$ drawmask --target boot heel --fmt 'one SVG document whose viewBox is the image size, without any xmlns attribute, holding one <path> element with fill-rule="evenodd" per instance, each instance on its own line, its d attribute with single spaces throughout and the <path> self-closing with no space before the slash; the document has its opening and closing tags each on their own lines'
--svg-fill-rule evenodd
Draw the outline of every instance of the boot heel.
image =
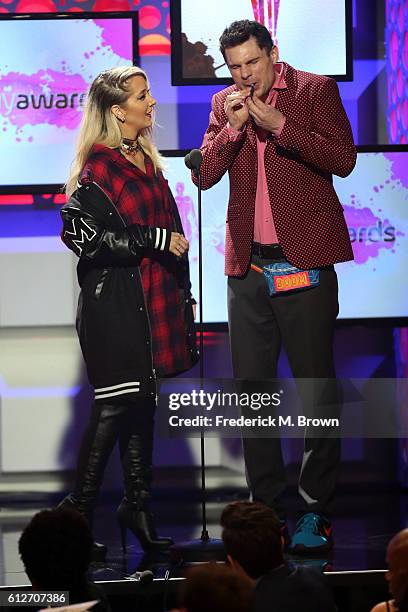
<svg viewBox="0 0 408 612">
<path fill-rule="evenodd" d="M 126 526 L 120 519 L 119 521 L 119 525 L 121 536 L 121 542 L 123 554 L 126 554 L 127 527 Z"/>
<path fill-rule="evenodd" d="M 141 509 L 137 504 L 133 504 L 124 499 L 117 510 L 117 518 L 121 532 L 122 542 L 122 546 L 124 553 L 126 550 L 126 530 L 129 529 L 138 539 L 142 548 L 144 551 L 153 550 L 163 550 L 173 544 L 172 538 L 161 538 L 157 536 L 152 520 L 152 515 L 148 509 Z"/>
</svg>

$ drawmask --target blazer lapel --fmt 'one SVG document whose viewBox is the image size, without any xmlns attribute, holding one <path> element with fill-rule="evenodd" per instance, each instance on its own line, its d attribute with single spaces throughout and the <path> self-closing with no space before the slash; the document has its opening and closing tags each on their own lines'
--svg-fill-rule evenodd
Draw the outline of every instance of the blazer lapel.
<svg viewBox="0 0 408 612">
<path fill-rule="evenodd" d="M 286 116 L 290 116 L 294 105 L 297 85 L 295 71 L 289 64 L 285 64 L 286 68 L 285 73 L 285 80 L 287 87 L 279 90 L 276 104 L 276 108 Z M 248 138 L 252 146 L 256 149 L 257 145 L 256 133 L 253 119 L 247 123 L 247 132 Z M 273 138 L 267 140 L 267 146 L 272 146 Z"/>
<path fill-rule="evenodd" d="M 286 64 L 285 80 L 287 88 L 279 91 L 276 106 L 276 108 L 284 114 L 290 116 L 294 105 L 295 98 L 297 86 L 296 79 L 295 71 L 290 65 Z"/>
<path fill-rule="evenodd" d="M 254 121 L 250 116 L 250 120 L 248 121 L 246 131 L 247 129 L 247 136 L 250 143 L 255 150 L 257 149 L 257 141 L 256 134 L 254 126 Z"/>
<path fill-rule="evenodd" d="M 297 85 L 295 71 L 289 64 L 286 64 L 285 81 L 287 85 L 286 89 L 279 90 L 277 99 L 276 108 L 286 115 L 290 116 L 294 103 Z M 257 148 L 257 140 L 254 122 L 251 117 L 247 124 L 247 137 L 252 147 L 256 150 Z"/>
<path fill-rule="evenodd" d="M 276 108 L 285 116 L 291 117 L 295 101 L 297 85 L 295 73 L 294 69 L 290 65 L 286 64 L 285 82 L 287 86 L 286 89 L 279 90 L 276 104 Z M 267 147 L 275 146 L 273 137 L 267 140 Z"/>
</svg>

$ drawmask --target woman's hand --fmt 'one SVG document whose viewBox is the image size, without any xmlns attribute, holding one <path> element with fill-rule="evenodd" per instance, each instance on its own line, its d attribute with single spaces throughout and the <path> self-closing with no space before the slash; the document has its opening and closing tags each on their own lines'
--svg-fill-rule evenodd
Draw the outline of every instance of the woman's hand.
<svg viewBox="0 0 408 612">
<path fill-rule="evenodd" d="M 172 232 L 170 241 L 169 250 L 172 254 L 179 257 L 183 255 L 187 251 L 189 247 L 189 243 L 187 239 L 181 234 L 176 232 Z"/>
</svg>

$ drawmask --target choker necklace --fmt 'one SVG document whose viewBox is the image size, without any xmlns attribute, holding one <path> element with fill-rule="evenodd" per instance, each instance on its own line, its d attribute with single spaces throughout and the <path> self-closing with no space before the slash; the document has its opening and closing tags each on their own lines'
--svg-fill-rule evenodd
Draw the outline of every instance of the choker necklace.
<svg viewBox="0 0 408 612">
<path fill-rule="evenodd" d="M 120 148 L 122 151 L 124 153 L 131 156 L 135 156 L 138 152 L 143 152 L 143 150 L 140 144 L 137 139 L 133 140 L 125 138 L 122 138 L 120 144 Z"/>
</svg>

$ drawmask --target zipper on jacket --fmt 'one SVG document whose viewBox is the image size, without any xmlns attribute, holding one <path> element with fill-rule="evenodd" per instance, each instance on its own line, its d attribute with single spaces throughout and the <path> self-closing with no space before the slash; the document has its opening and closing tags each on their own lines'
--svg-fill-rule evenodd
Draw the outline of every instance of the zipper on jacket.
<svg viewBox="0 0 408 612">
<path fill-rule="evenodd" d="M 154 367 L 153 355 L 152 346 L 152 337 L 150 320 L 147 307 L 146 298 L 144 293 L 142 280 L 141 275 L 140 267 L 137 265 L 137 272 L 139 276 L 139 279 L 144 301 L 145 312 L 147 324 L 149 341 L 150 356 L 151 364 L 151 369 L 153 376 L 153 380 L 156 380 L 156 373 Z M 156 388 L 156 398 L 157 396 L 157 386 Z"/>
<path fill-rule="evenodd" d="M 97 285 L 95 289 L 94 296 L 98 301 L 101 296 L 102 292 L 107 275 L 108 275 L 109 269 L 105 268 L 102 271 L 102 272 Z"/>
</svg>

